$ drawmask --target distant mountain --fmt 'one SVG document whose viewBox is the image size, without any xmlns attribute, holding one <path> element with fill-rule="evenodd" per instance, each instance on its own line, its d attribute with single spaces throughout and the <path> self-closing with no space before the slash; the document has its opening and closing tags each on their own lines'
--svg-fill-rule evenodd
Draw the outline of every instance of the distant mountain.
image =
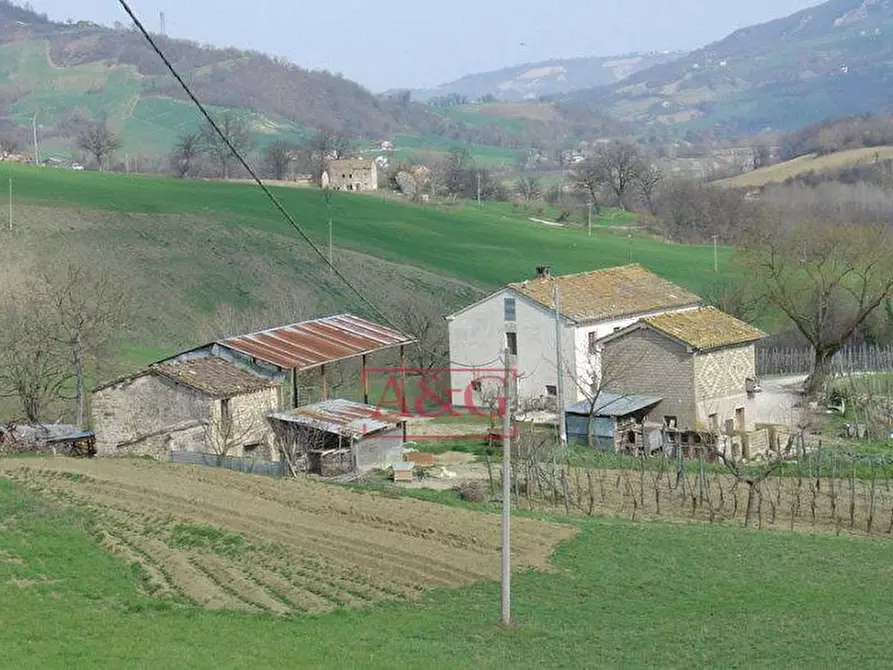
<svg viewBox="0 0 893 670">
<path fill-rule="evenodd" d="M 788 130 L 828 118 L 893 111 L 893 0 L 833 0 L 780 19 L 739 30 L 723 40 L 668 63 L 657 65 L 638 72 L 608 88 L 594 89 L 570 95 L 572 99 L 596 104 L 606 112 L 626 121 L 680 124 L 697 129 L 717 129 L 734 134 L 770 130 Z"/>
<path fill-rule="evenodd" d="M 422 102 L 438 97 L 456 94 L 464 97 L 471 101 L 490 95 L 501 101 L 521 101 L 562 94 L 577 90 L 613 84 L 637 72 L 655 65 L 669 62 L 685 54 L 678 52 L 662 52 L 658 53 L 634 53 L 620 56 L 559 59 L 525 64 L 489 72 L 467 75 L 455 81 L 430 89 L 413 91 L 413 98 Z"/>
<path fill-rule="evenodd" d="M 138 32 L 118 24 L 114 29 L 85 21 L 59 23 L 5 0 L 0 0 L 0 133 L 29 130 L 36 111 L 47 142 L 70 146 L 72 138 L 85 123 L 105 118 L 114 129 L 124 135 L 126 151 L 156 154 L 167 151 L 180 131 L 197 127 L 198 113 Z M 158 41 L 202 101 L 218 108 L 233 108 L 250 112 L 257 135 L 298 138 L 321 126 L 339 130 L 357 138 L 379 139 L 400 132 L 426 130 L 439 120 L 423 106 L 404 99 L 377 97 L 356 83 L 326 72 L 306 70 L 286 61 L 250 51 L 211 48 L 158 35 Z"/>
</svg>

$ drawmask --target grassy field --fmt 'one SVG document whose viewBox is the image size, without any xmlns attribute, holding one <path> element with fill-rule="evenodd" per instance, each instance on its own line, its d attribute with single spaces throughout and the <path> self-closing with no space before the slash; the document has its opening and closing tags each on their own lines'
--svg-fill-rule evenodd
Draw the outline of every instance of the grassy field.
<svg viewBox="0 0 893 670">
<path fill-rule="evenodd" d="M 426 590 L 418 601 L 403 600 L 318 614 L 203 608 L 184 600 L 150 596 L 153 580 L 145 569 L 101 548 L 102 518 L 110 508 L 92 492 L 89 504 L 62 504 L 47 493 L 40 495 L 0 477 L 0 636 L 5 662 L 14 667 L 360 667 L 364 668 L 647 667 L 888 667 L 893 607 L 883 585 L 893 579 L 888 542 L 819 535 L 750 531 L 732 527 L 628 522 L 609 519 L 577 520 L 579 535 L 559 547 L 549 570 L 517 571 L 513 584 L 514 627 L 506 630 L 497 625 L 499 596 L 494 559 L 488 580 L 461 588 Z M 176 542 L 210 563 L 251 541 L 229 526 L 195 526 L 173 518 Z M 78 474 L 78 467 L 49 481 L 58 489 L 94 491 L 94 483 Z M 409 511 L 425 503 L 395 498 L 388 504 L 408 512 L 391 520 L 399 526 L 423 520 Z M 225 499 L 216 506 L 214 523 L 230 523 L 245 513 Z M 468 511 L 469 522 L 497 533 L 499 516 Z M 243 475 L 244 486 L 263 487 L 271 484 Z M 377 505 L 380 496 L 355 494 Z M 116 505 L 130 498 L 120 493 L 112 497 Z M 160 534 L 158 526 L 142 525 L 150 533 Z M 138 468 L 168 468 L 140 463 Z"/>
<path fill-rule="evenodd" d="M 717 181 L 717 185 L 733 188 L 746 188 L 761 187 L 771 183 L 780 183 L 794 177 L 812 172 L 820 173 L 833 171 L 864 164 L 869 164 L 879 160 L 887 160 L 893 158 L 893 146 L 883 146 L 854 149 L 838 152 L 822 156 L 811 154 L 798 157 L 788 161 L 762 168 L 730 178 Z"/>
<path fill-rule="evenodd" d="M 488 288 L 529 277 L 537 264 L 550 264 L 555 273 L 567 273 L 636 262 L 695 291 L 704 291 L 713 279 L 713 247 L 677 245 L 644 238 L 637 239 L 598 230 L 590 239 L 582 229 L 549 227 L 530 221 L 530 213 L 510 211 L 502 202 L 480 208 L 468 203 L 440 206 L 418 206 L 392 200 L 337 193 L 332 204 L 335 246 L 454 277 Z M 169 215 L 196 217 L 224 229 L 249 229 L 262 235 L 296 236 L 256 187 L 251 185 L 15 167 L 10 168 L 17 201 L 32 205 L 147 216 L 143 243 L 153 245 L 153 221 Z M 319 244 L 326 239 L 327 208 L 321 192 L 310 189 L 276 188 L 276 195 Z M 722 247 L 719 259 L 724 270 L 732 251 Z M 609 222 L 615 218 L 611 211 L 604 215 Z"/>
</svg>

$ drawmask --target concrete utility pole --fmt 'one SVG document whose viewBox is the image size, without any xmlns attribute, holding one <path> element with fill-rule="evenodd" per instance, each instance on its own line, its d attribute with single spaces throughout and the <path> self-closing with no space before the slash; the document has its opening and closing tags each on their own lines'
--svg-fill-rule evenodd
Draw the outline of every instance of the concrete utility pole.
<svg viewBox="0 0 893 670">
<path fill-rule="evenodd" d="M 714 266 L 714 271 L 718 273 L 718 257 L 717 240 L 717 236 L 715 233 L 713 236 L 713 244 Z"/>
<path fill-rule="evenodd" d="M 32 120 L 33 141 L 34 149 L 34 156 L 35 164 L 38 165 L 40 164 L 39 150 L 38 143 L 37 126 L 36 121 L 39 113 L 39 109 L 35 114 Z"/>
<path fill-rule="evenodd" d="M 13 181 L 12 176 L 10 170 L 9 179 L 9 209 L 8 230 L 11 231 L 13 230 Z"/>
<path fill-rule="evenodd" d="M 503 477 L 502 496 L 503 500 L 502 519 L 501 580 L 501 624 L 508 626 L 511 622 L 510 530 L 511 496 L 511 436 L 512 386 L 509 348 L 505 347 L 504 352 L 504 390 L 505 404 L 503 420 L 503 456 L 502 473 Z"/>
<path fill-rule="evenodd" d="M 481 205 L 481 175 L 479 171 L 477 174 L 477 202 L 479 208 Z"/>
<path fill-rule="evenodd" d="M 590 201 L 587 202 L 588 210 L 588 234 L 591 238 L 592 232 L 592 207 L 593 203 Z"/>
<path fill-rule="evenodd" d="M 556 364 L 557 374 L 556 393 L 560 446 L 563 448 L 567 446 L 566 425 L 565 426 L 564 413 L 565 408 L 564 401 L 563 356 L 560 299 L 557 283 L 554 277 L 552 279 L 552 288 L 556 345 Z"/>
</svg>

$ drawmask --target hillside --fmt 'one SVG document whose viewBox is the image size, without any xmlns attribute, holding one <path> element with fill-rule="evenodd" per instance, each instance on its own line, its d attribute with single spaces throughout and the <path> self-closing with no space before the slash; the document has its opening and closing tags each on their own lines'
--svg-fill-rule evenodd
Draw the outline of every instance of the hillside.
<svg viewBox="0 0 893 670">
<path fill-rule="evenodd" d="M 661 52 L 657 53 L 633 53 L 619 56 L 558 59 L 524 64 L 488 72 L 467 75 L 459 79 L 434 88 L 413 91 L 413 97 L 421 101 L 452 94 L 461 95 L 472 102 L 490 94 L 500 101 L 521 101 L 562 94 L 577 90 L 610 85 L 640 71 L 682 57 L 682 53 Z"/>
<path fill-rule="evenodd" d="M 65 258 L 104 268 L 135 296 L 132 331 L 127 337 L 137 354 L 144 349 L 149 357 L 207 338 L 206 325 L 219 326 L 213 319 L 222 308 L 240 321 L 236 329 L 273 322 L 343 310 L 369 314 L 278 215 L 255 187 L 249 184 L 191 181 L 23 167 L 11 168 L 15 197 L 14 231 L 0 230 L 0 285 L 8 286 L 61 259 L 58 250 L 65 249 Z M 393 314 L 412 297 L 441 315 L 494 287 L 532 275 L 535 265 L 550 264 L 556 272 L 572 272 L 636 261 L 698 292 L 711 282 L 712 248 L 668 244 L 646 238 L 636 239 L 598 227 L 591 238 L 580 228 L 555 228 L 528 220 L 537 214 L 514 210 L 508 203 L 488 203 L 481 209 L 467 203 L 448 206 L 417 206 L 369 196 L 335 194 L 332 211 L 336 263 L 380 309 Z M 327 207 L 320 191 L 278 187 L 276 194 L 321 246 L 327 241 Z M 721 251 L 723 263 L 730 252 Z"/>
<path fill-rule="evenodd" d="M 139 33 L 123 27 L 109 28 L 86 22 L 61 24 L 2 0 L 0 2 L 0 132 L 29 131 L 33 114 L 38 113 L 42 134 L 51 144 L 70 146 L 72 138 L 86 122 L 107 118 L 113 129 L 124 134 L 126 152 L 166 152 L 178 131 L 196 126 L 198 115 Z M 216 49 L 158 35 L 157 40 L 201 99 L 212 107 L 250 110 L 261 144 L 265 136 L 299 137 L 323 125 L 354 136 L 375 139 L 402 131 L 424 129 L 436 120 L 423 107 L 375 96 L 357 84 L 327 72 L 306 70 L 283 60 L 235 49 Z"/>
<path fill-rule="evenodd" d="M 576 94 L 576 98 L 604 105 L 608 112 L 622 119 L 680 125 L 693 130 L 708 129 L 727 134 L 744 134 L 770 129 L 784 131 L 831 117 L 893 111 L 893 2 L 889 0 L 831 0 L 823 4 L 774 21 L 740 30 L 720 41 L 670 63 L 656 66 L 635 74 L 608 89 L 597 89 Z"/>
<path fill-rule="evenodd" d="M 730 178 L 720 180 L 715 182 L 719 186 L 734 188 L 759 188 L 772 183 L 781 183 L 787 180 L 812 173 L 832 173 L 853 167 L 869 165 L 877 162 L 893 159 L 893 146 L 880 146 L 859 148 L 836 152 L 826 155 L 810 154 L 797 157 L 788 161 L 768 166 Z"/>
</svg>

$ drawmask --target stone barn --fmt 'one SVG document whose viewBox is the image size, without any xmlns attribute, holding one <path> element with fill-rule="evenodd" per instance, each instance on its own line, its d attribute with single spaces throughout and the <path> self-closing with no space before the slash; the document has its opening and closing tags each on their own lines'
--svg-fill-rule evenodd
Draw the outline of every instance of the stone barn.
<svg viewBox="0 0 893 670">
<path fill-rule="evenodd" d="M 342 160 L 330 160 L 321 178 L 322 187 L 334 190 L 358 192 L 363 191 L 373 191 L 378 190 L 378 167 L 375 159 L 346 159 Z"/>
<path fill-rule="evenodd" d="M 742 433 L 752 430 L 754 425 L 752 386 L 755 375 L 755 344 L 763 335 L 759 330 L 713 307 L 663 314 L 644 319 L 601 339 L 604 388 L 620 395 L 643 394 L 661 398 L 660 402 L 650 408 L 644 420 L 673 429 L 733 433 Z"/>
<path fill-rule="evenodd" d="M 404 347 L 416 340 L 389 327 L 347 314 L 307 321 L 216 341 L 166 359 L 128 376 L 113 380 L 94 388 L 91 410 L 98 456 L 145 455 L 168 460 L 174 452 L 191 452 L 236 458 L 249 457 L 273 461 L 280 460 L 279 446 L 275 439 L 272 415 L 301 405 L 297 376 L 312 371 L 318 372 L 322 400 L 328 400 L 327 366 L 349 359 L 361 358 L 364 402 L 368 405 L 367 357 L 398 347 L 402 362 Z"/>
</svg>

